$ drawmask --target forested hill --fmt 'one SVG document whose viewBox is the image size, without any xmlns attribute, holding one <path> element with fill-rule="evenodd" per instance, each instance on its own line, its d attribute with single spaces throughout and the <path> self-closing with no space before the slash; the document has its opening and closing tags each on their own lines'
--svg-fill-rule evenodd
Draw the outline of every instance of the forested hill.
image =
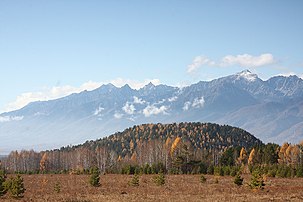
<svg viewBox="0 0 303 202">
<path fill-rule="evenodd" d="M 94 141 L 88 141 L 84 144 L 76 147 L 96 148 L 97 146 L 106 147 L 111 150 L 113 150 L 122 157 L 132 154 L 139 147 L 143 144 L 155 143 L 160 144 L 168 144 L 173 141 L 178 137 L 189 147 L 196 150 L 203 149 L 214 149 L 222 151 L 230 147 L 240 146 L 249 149 L 254 146 L 262 144 L 261 141 L 246 131 L 242 129 L 226 125 L 221 125 L 210 123 L 188 122 L 190 123 L 156 124 L 149 124 L 137 125 L 127 129 L 122 132 L 118 132 L 105 138 Z"/>
<path fill-rule="evenodd" d="M 242 129 L 229 126 L 209 123 L 175 123 L 171 124 L 145 124 L 132 127 L 104 138 L 93 141 L 88 141 L 83 144 L 75 146 L 69 146 L 49 151 L 36 152 L 32 151 L 11 152 L 7 159 L 3 162 L 8 170 L 13 171 L 48 171 L 79 170 L 88 169 L 94 166 L 98 166 L 102 171 L 117 172 L 125 165 L 143 165 L 162 164 L 168 170 L 174 168 L 173 164 L 181 159 L 184 164 L 192 162 L 204 162 L 208 164 L 217 165 L 220 158 L 225 151 L 229 148 L 233 149 L 235 156 L 239 155 L 239 148 L 244 148 L 247 150 L 263 145 L 261 141 Z"/>
</svg>

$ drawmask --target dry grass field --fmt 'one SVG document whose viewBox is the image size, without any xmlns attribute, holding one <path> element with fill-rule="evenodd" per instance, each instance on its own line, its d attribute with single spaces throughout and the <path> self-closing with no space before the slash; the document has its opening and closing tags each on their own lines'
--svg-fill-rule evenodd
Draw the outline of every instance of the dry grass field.
<svg viewBox="0 0 303 202">
<path fill-rule="evenodd" d="M 205 184 L 200 183 L 200 175 L 166 175 L 166 184 L 163 186 L 157 186 L 153 181 L 153 175 L 144 175 L 140 177 L 140 187 L 135 187 L 129 186 L 128 183 L 132 176 L 124 175 L 101 175 L 101 186 L 96 188 L 91 186 L 88 182 L 89 175 L 52 175 L 22 175 L 26 190 L 24 198 L 17 200 L 20 201 L 52 201 L 79 202 L 102 201 L 196 201 L 303 201 L 303 178 L 284 179 L 278 178 L 267 178 L 266 183 L 265 190 L 254 191 L 245 185 L 250 179 L 250 175 L 244 176 L 244 185 L 238 188 L 233 182 L 233 177 L 218 177 L 206 175 L 207 180 Z M 0 198 L 0 201 L 17 201 L 7 195 Z M 54 191 L 55 184 L 58 182 L 61 186 L 60 194 Z M 216 178 L 218 178 L 218 183 L 214 183 Z"/>
</svg>

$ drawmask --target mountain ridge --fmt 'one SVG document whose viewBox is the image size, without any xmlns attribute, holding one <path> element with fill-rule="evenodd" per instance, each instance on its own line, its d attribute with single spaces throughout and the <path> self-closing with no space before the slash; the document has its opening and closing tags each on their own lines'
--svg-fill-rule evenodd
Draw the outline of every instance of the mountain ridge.
<svg viewBox="0 0 303 202">
<path fill-rule="evenodd" d="M 5 140 L 0 145 L 0 149 L 7 151 L 12 149 L 33 148 L 40 150 L 71 144 L 78 144 L 89 139 L 96 139 L 126 128 L 135 125 L 146 123 L 164 123 L 198 121 L 203 122 L 215 122 L 221 124 L 227 124 L 245 129 L 265 142 L 283 143 L 284 141 L 297 142 L 303 139 L 303 80 L 296 76 L 283 77 L 276 76 L 264 81 L 247 69 L 238 73 L 209 81 L 203 81 L 181 88 L 164 85 L 155 85 L 151 83 L 137 90 L 132 88 L 127 84 L 119 88 L 111 84 L 103 85 L 94 90 L 75 93 L 62 98 L 48 101 L 39 101 L 31 103 L 21 109 L 0 114 L 0 137 Z M 7 146 L 14 144 L 15 148 Z"/>
</svg>

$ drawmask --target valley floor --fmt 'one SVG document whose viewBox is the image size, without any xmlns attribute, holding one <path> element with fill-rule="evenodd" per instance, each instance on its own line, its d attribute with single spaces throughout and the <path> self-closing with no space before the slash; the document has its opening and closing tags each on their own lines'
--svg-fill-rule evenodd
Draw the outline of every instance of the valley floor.
<svg viewBox="0 0 303 202">
<path fill-rule="evenodd" d="M 114 174 L 101 175 L 100 181 L 102 186 L 95 188 L 88 183 L 89 175 L 39 175 L 21 175 L 24 179 L 24 183 L 26 190 L 24 198 L 17 201 L 52 201 L 73 202 L 118 201 L 120 202 L 125 201 L 303 201 L 303 178 L 284 179 L 280 178 L 267 178 L 266 183 L 265 190 L 255 191 L 252 190 L 245 184 L 249 182 L 250 176 L 248 175 L 244 176 L 244 185 L 238 188 L 233 182 L 233 177 L 218 177 L 206 175 L 207 180 L 205 184 L 200 183 L 200 175 L 166 175 L 166 184 L 163 186 L 157 186 L 153 181 L 153 175 L 144 175 L 140 177 L 140 183 L 139 187 L 134 187 L 127 185 L 132 176 L 126 175 L 112 175 Z M 0 201 L 16 201 L 7 195 L 0 198 Z M 59 183 L 61 187 L 60 193 L 55 193 L 54 188 L 56 183 Z M 216 178 L 218 178 L 218 183 L 214 183 Z"/>
</svg>

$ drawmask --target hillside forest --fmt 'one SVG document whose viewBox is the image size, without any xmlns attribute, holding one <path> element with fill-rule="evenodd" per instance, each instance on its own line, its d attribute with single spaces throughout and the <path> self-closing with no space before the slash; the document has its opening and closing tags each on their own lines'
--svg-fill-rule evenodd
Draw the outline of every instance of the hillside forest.
<svg viewBox="0 0 303 202">
<path fill-rule="evenodd" d="M 210 123 L 184 123 L 162 124 L 145 124 L 131 127 L 122 132 L 118 132 L 107 137 L 93 141 L 88 141 L 83 144 L 74 146 L 68 146 L 57 149 L 38 152 L 31 150 L 13 151 L 6 157 L 1 160 L 0 167 L 8 173 L 68 173 L 81 174 L 88 173 L 91 167 L 97 167 L 102 173 L 116 173 L 129 174 L 140 173 L 151 174 L 161 172 L 176 174 L 194 174 L 203 173 L 223 175 L 235 175 L 240 169 L 244 172 L 250 172 L 257 168 L 262 170 L 269 175 L 274 176 L 288 177 L 295 176 L 303 177 L 303 143 L 294 145 L 286 143 L 280 146 L 272 143 L 265 144 L 255 137 L 242 129 L 225 125 L 221 125 Z"/>
</svg>

